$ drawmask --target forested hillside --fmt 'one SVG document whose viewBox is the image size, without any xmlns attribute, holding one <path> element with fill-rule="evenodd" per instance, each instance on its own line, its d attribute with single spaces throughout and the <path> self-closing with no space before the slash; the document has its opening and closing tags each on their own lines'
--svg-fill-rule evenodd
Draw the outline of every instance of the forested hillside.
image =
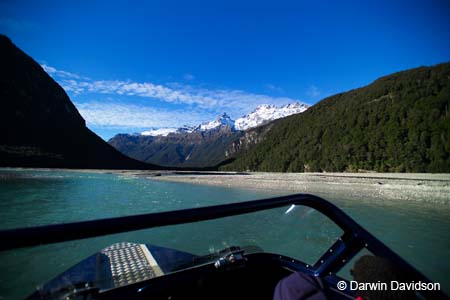
<svg viewBox="0 0 450 300">
<path fill-rule="evenodd" d="M 332 96 L 321 101 L 303 113 L 275 121 L 263 141 L 241 155 L 233 163 L 220 167 L 224 170 L 242 170 L 292 172 L 315 171 L 353 171 L 370 170 L 382 172 L 450 172 L 450 62 L 430 67 L 422 67 L 393 74 L 379 79 L 368 86 Z"/>
</svg>

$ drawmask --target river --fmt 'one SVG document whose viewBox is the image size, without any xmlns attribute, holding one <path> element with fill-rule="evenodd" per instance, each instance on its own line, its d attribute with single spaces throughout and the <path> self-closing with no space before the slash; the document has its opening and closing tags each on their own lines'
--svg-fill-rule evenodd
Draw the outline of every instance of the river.
<svg viewBox="0 0 450 300">
<path fill-rule="evenodd" d="M 104 173 L 93 173 L 72 171 L 3 169 L 0 173 L 0 229 L 6 229 L 138 214 L 251 200 L 282 195 L 278 192 L 264 192 L 259 191 L 156 181 L 143 178 Z M 330 235 L 334 234 L 333 230 L 324 230 L 320 218 L 309 218 L 316 220 L 308 225 L 290 222 L 282 209 L 270 215 L 256 214 L 250 218 L 243 217 L 194 225 L 140 231 L 64 243 L 0 252 L 0 299 L 18 299 L 26 297 L 38 286 L 52 278 L 84 258 L 113 243 L 126 240 L 176 247 L 182 247 L 186 251 L 201 252 L 215 251 L 230 244 L 229 236 L 240 234 L 246 237 L 245 242 L 252 241 L 266 251 L 286 251 L 280 254 L 299 255 L 301 259 L 315 259 L 316 251 L 295 252 L 297 240 L 311 240 L 316 248 L 326 248 Z M 448 205 L 427 203 L 388 201 L 358 201 L 338 198 L 328 199 L 340 207 L 358 222 L 427 276 L 440 283 L 445 292 L 450 292 L 450 259 L 447 252 L 450 247 L 450 210 Z M 300 211 L 296 216 L 306 216 L 310 211 Z M 234 243 L 245 241 L 240 237 L 230 240 Z M 304 226 L 297 230 L 291 226 Z M 321 236 L 326 231 L 327 238 Z M 196 237 L 192 233 L 200 232 Z"/>
</svg>

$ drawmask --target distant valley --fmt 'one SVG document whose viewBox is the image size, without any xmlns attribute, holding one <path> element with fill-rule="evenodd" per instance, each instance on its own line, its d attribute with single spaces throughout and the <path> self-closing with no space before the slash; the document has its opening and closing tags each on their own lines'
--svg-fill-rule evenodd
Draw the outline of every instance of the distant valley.
<svg viewBox="0 0 450 300">
<path fill-rule="evenodd" d="M 235 120 L 225 113 L 212 121 L 203 123 L 193 127 L 185 126 L 181 128 L 165 128 L 153 129 L 137 134 L 118 134 L 107 142 L 124 154 L 138 160 L 159 165 L 174 167 L 214 167 L 226 160 L 232 158 L 249 144 L 254 144 L 256 140 L 246 139 L 246 132 L 280 118 L 304 112 L 309 106 L 302 103 L 293 103 L 280 107 L 273 105 L 260 105 L 251 113 Z"/>
</svg>

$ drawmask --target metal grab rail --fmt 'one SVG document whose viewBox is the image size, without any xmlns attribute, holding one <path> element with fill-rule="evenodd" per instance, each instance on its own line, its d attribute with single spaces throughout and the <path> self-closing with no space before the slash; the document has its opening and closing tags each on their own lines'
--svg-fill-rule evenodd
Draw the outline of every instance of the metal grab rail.
<svg viewBox="0 0 450 300">
<path fill-rule="evenodd" d="M 69 223 L 5 230 L 0 231 L 0 251 L 8 250 L 17 248 L 48 244 L 93 237 L 163 226 L 202 221 L 254 212 L 293 204 L 311 207 L 319 211 L 328 217 L 345 231 L 365 230 L 355 222 L 337 207 L 324 199 L 308 194 L 297 194 L 293 195 L 251 201 L 172 211 L 102 219 Z"/>
</svg>

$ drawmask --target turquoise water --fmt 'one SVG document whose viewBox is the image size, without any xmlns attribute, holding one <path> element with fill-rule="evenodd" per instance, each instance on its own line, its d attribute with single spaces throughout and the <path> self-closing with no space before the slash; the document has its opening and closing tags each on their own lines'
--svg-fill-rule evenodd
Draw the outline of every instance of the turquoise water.
<svg viewBox="0 0 450 300">
<path fill-rule="evenodd" d="M 35 287 L 52 278 L 84 258 L 113 243 L 123 241 L 149 243 L 176 248 L 198 254 L 204 254 L 233 245 L 255 244 L 267 251 L 290 255 L 311 263 L 332 243 L 339 231 L 313 211 L 301 207 L 286 215 L 286 207 L 272 211 L 243 216 L 186 225 L 180 225 L 50 245 L 22 249 L 0 253 L 0 299 L 20 299 L 31 293 Z M 143 178 L 132 178 L 119 175 L 56 171 L 1 170 L 0 175 L 0 229 L 50 224 L 155 212 L 264 198 L 277 195 L 258 191 L 202 186 L 154 181 Z M 408 261 L 432 279 L 439 282 L 448 293 L 450 289 L 450 260 L 448 256 L 450 245 L 450 213 L 449 207 L 418 203 L 394 203 L 387 201 L 352 201 L 344 199 L 329 199 L 347 212 L 357 221 Z M 313 247 L 308 248 L 303 246 L 306 242 Z"/>
</svg>

